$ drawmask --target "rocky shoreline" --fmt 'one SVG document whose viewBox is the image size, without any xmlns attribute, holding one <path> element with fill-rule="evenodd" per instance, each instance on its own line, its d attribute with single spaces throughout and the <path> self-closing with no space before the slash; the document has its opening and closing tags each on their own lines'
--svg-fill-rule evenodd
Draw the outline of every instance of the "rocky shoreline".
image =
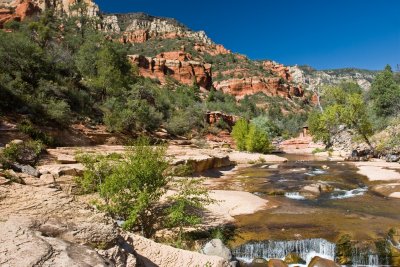
<svg viewBox="0 0 400 267">
<path fill-rule="evenodd" d="M 37 168 L 40 177 L 22 173 L 14 173 L 24 181 L 25 185 L 14 183 L 0 176 L 0 252 L 0 265 L 5 266 L 81 266 L 85 265 L 96 266 L 228 266 L 232 263 L 222 257 L 206 255 L 195 252 L 187 251 L 154 242 L 135 234 L 124 231 L 107 215 L 98 211 L 88 203 L 88 200 L 74 195 L 74 176 L 83 174 L 84 166 L 76 162 L 74 155 L 78 152 L 107 154 L 124 152 L 124 146 L 94 146 L 92 147 L 65 147 L 54 149 L 49 149 Z M 267 155 L 239 152 L 224 148 L 210 149 L 202 149 L 190 144 L 186 145 L 170 145 L 167 153 L 173 166 L 190 165 L 197 176 L 206 178 L 205 184 L 210 187 L 210 194 L 217 202 L 206 207 L 205 220 L 205 227 L 215 227 L 234 222 L 235 216 L 255 213 L 260 210 L 272 208 L 274 204 L 249 192 L 226 190 L 211 190 L 217 181 L 228 179 L 242 168 L 258 163 L 264 163 L 273 166 L 286 162 L 286 158 L 275 155 Z M 359 173 L 365 175 L 372 181 L 383 180 L 370 189 L 385 196 L 398 198 L 400 193 L 400 165 L 381 161 L 348 163 L 359 168 Z M 287 266 L 282 262 L 276 262 L 274 266 Z M 35 250 L 31 248 L 35 243 Z M 384 176 L 388 179 L 378 178 Z"/>
<path fill-rule="evenodd" d="M 0 175 L 0 252 L 0 265 L 5 266 L 169 266 L 229 266 L 228 262 L 222 258 L 174 248 L 166 245 L 159 244 L 132 233 L 125 232 L 107 215 L 96 210 L 81 198 L 74 196 L 74 176 L 81 175 L 84 169 L 82 164 L 76 162 L 74 156 L 77 151 L 96 153 L 122 153 L 125 149 L 121 146 L 99 146 L 94 147 L 65 148 L 49 149 L 47 155 L 37 168 L 38 176 L 25 173 L 12 173 L 23 180 L 23 184 L 13 183 Z M 263 155 L 234 152 L 230 150 L 199 149 L 187 146 L 169 146 L 168 153 L 172 165 L 188 164 L 197 172 L 223 167 L 228 167 L 236 164 L 231 158 L 243 165 L 258 161 L 283 162 L 287 159 L 272 155 Z M 234 220 L 233 216 L 250 213 L 265 208 L 268 202 L 248 192 L 215 190 L 210 193 L 218 202 L 207 207 L 206 221 L 213 222 L 210 226 L 217 226 Z"/>
</svg>

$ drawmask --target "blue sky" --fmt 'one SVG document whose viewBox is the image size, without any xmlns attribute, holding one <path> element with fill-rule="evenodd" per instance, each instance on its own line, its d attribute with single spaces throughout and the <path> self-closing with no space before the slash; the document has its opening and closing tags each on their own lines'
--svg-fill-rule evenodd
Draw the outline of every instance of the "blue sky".
<svg viewBox="0 0 400 267">
<path fill-rule="evenodd" d="M 248 56 L 253 59 L 271 59 L 289 65 L 301 65 L 306 64 L 318 69 L 353 67 L 368 69 L 383 69 L 386 64 L 390 64 L 394 67 L 400 63 L 400 0 L 268 0 L 199 0 L 195 1 L 179 0 L 95 0 L 103 12 L 144 12 L 152 15 L 176 18 L 193 30 L 204 30 L 217 43 L 223 44 L 228 49 Z"/>
</svg>

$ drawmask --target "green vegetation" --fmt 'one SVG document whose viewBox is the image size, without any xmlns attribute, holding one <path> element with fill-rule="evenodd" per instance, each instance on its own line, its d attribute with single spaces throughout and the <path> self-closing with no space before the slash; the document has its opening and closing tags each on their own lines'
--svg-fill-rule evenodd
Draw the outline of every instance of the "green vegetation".
<svg viewBox="0 0 400 267">
<path fill-rule="evenodd" d="M 5 167 L 9 166 L 13 163 L 18 163 L 26 165 L 30 165 L 34 166 L 37 162 L 41 153 L 43 152 L 44 146 L 40 141 L 27 141 L 29 142 L 15 143 L 10 143 L 1 151 L 0 156 L 0 163 Z"/>
<path fill-rule="evenodd" d="M 272 146 L 267 132 L 261 128 L 256 125 L 252 123 L 249 124 L 246 120 L 242 119 L 237 122 L 233 128 L 232 135 L 236 143 L 237 148 L 242 151 L 244 150 L 251 152 L 268 153 L 272 150 Z"/>
<path fill-rule="evenodd" d="M 340 126 L 343 125 L 350 129 L 352 129 L 372 148 L 369 138 L 372 134 L 372 125 L 369 119 L 366 106 L 363 99 L 362 95 L 358 92 L 349 91 L 347 87 L 326 87 L 325 96 L 327 100 L 324 108 L 322 112 L 315 111 L 310 114 L 308 122 L 310 131 L 316 140 L 322 141 L 329 146 L 330 142 L 330 139 L 333 134 L 337 133 Z"/>
<path fill-rule="evenodd" d="M 76 177 L 77 184 L 83 194 L 98 192 L 101 199 L 97 204 L 99 208 L 106 211 L 116 219 L 124 221 L 122 225 L 123 229 L 140 231 L 145 237 L 152 237 L 158 227 L 164 227 L 177 228 L 180 243 L 183 238 L 183 231 L 185 226 L 195 226 L 202 221 L 198 212 L 205 205 L 212 202 L 205 188 L 201 186 L 201 180 L 189 179 L 180 179 L 175 181 L 171 180 L 169 164 L 166 158 L 166 147 L 162 145 L 151 146 L 148 139 L 140 138 L 135 144 L 126 148 L 126 152 L 122 155 L 92 155 L 88 154 L 78 155 L 77 159 L 85 165 L 86 169 L 82 177 Z M 169 207 L 165 208 L 160 202 L 161 197 L 165 194 L 168 187 L 175 189 L 177 193 L 169 197 Z"/>
<path fill-rule="evenodd" d="M 400 114 L 400 83 L 396 83 L 394 74 L 390 66 L 388 64 L 384 70 L 384 71 L 378 74 L 372 84 L 370 92 L 370 99 L 372 100 L 373 106 L 377 116 L 382 117 L 395 116 Z"/>
<path fill-rule="evenodd" d="M 202 184 L 203 180 L 193 179 L 184 179 L 175 181 L 173 187 L 177 189 L 177 193 L 169 198 L 172 204 L 167 210 L 167 226 L 178 229 L 178 236 L 176 242 L 177 246 L 181 246 L 182 241 L 183 239 L 184 227 L 193 227 L 199 225 L 202 221 L 202 217 L 200 212 L 205 206 L 214 202 L 209 196 L 208 191 Z"/>
<path fill-rule="evenodd" d="M 400 82 L 396 80 L 397 74 L 392 72 L 390 66 L 386 66 L 384 70 L 376 75 L 369 92 L 363 92 L 357 84 L 346 82 L 334 87 L 328 86 L 324 87 L 321 94 L 321 107 L 322 111 L 316 110 L 310 113 L 308 120 L 310 131 L 316 140 L 322 141 L 329 146 L 331 141 L 331 137 L 338 132 L 341 127 L 352 130 L 363 141 L 373 149 L 370 138 L 373 134 L 384 129 L 393 132 L 392 136 L 386 140 L 378 142 L 377 151 L 389 151 L 398 146 L 396 124 L 397 119 L 399 115 L 400 105 Z M 392 149 L 388 148 L 393 145 Z"/>
</svg>

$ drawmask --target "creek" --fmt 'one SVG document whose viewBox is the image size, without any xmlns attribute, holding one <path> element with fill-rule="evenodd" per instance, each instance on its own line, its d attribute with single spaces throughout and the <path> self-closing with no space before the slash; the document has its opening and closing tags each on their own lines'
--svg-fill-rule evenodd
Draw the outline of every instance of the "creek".
<svg viewBox="0 0 400 267">
<path fill-rule="evenodd" d="M 339 262 L 346 262 L 347 266 L 390 266 L 390 255 L 387 238 L 389 230 L 400 225 L 400 200 L 381 196 L 369 191 L 370 186 L 375 185 L 364 176 L 357 174 L 357 168 L 350 164 L 319 159 L 309 155 L 286 155 L 289 162 L 277 165 L 263 163 L 241 169 L 231 177 L 225 178 L 217 184 L 218 188 L 228 190 L 240 190 L 253 193 L 269 201 L 267 209 L 248 215 L 235 216 L 236 221 L 237 233 L 230 245 L 233 249 L 233 254 L 242 261 L 249 262 L 255 258 L 283 258 L 289 253 L 296 253 L 308 263 L 313 256 L 318 255 L 328 259 L 335 259 Z"/>
</svg>

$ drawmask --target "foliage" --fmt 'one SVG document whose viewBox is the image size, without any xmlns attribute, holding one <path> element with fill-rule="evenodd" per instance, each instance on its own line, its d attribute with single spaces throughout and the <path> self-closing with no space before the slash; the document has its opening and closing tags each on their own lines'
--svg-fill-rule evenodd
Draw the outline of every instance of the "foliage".
<svg viewBox="0 0 400 267">
<path fill-rule="evenodd" d="M 48 145 L 54 145 L 55 143 L 54 139 L 50 136 L 33 125 L 31 121 L 27 120 L 22 120 L 17 126 L 18 130 L 30 136 L 33 140 L 37 141 L 41 141 L 43 144 Z"/>
<path fill-rule="evenodd" d="M 255 125 L 260 129 L 268 134 L 269 137 L 273 138 L 279 136 L 281 133 L 281 129 L 279 129 L 277 125 L 271 120 L 266 116 L 259 116 L 251 120 L 251 123 Z"/>
<path fill-rule="evenodd" d="M 241 120 L 237 121 L 232 130 L 232 136 L 235 141 L 237 149 L 242 151 L 245 150 L 246 150 L 246 141 L 247 135 L 249 131 L 249 126 L 248 122 L 244 119 L 239 119 Z"/>
<path fill-rule="evenodd" d="M 245 150 L 250 152 L 269 153 L 271 150 L 271 145 L 267 131 L 264 129 L 252 123 L 249 124 L 246 120 L 240 119 L 233 128 L 232 132 L 232 136 L 236 143 L 237 148 L 242 151 Z"/>
<path fill-rule="evenodd" d="M 13 163 L 15 162 L 26 165 L 36 165 L 40 155 L 44 149 L 44 145 L 39 141 L 29 141 L 21 143 L 11 143 L 2 150 L 3 163 Z"/>
<path fill-rule="evenodd" d="M 250 152 L 269 153 L 272 149 L 270 141 L 268 135 L 266 131 L 264 131 L 255 125 L 254 124 L 250 124 L 248 133 L 246 137 L 246 150 Z"/>
<path fill-rule="evenodd" d="M 110 174 L 99 187 L 100 196 L 104 199 L 105 203 L 102 207 L 109 212 L 116 218 L 124 220 L 123 228 L 130 230 L 137 227 L 144 236 L 148 237 L 152 235 L 154 230 L 154 225 L 158 222 L 156 214 L 157 206 L 161 196 L 165 193 L 166 186 L 169 180 L 169 176 L 165 174 L 168 164 L 165 158 L 166 146 L 150 146 L 148 139 L 140 138 L 135 145 L 128 148 L 124 160 L 114 165 Z"/>
<path fill-rule="evenodd" d="M 177 193 L 168 198 L 173 203 L 167 210 L 167 225 L 171 228 L 178 228 L 178 244 L 182 242 L 183 236 L 184 228 L 189 226 L 193 227 L 202 223 L 202 216 L 200 212 L 205 206 L 214 202 L 210 197 L 206 188 L 202 184 L 203 180 L 190 178 L 175 180 L 173 187 L 177 189 Z"/>
<path fill-rule="evenodd" d="M 113 166 L 118 164 L 118 158 L 111 156 L 84 154 L 77 154 L 76 157 L 77 161 L 81 163 L 85 166 L 85 170 L 82 177 L 77 177 L 75 180 L 80 190 L 80 193 L 84 194 L 91 193 L 99 191 L 100 188 L 107 178 L 111 174 L 113 170 Z"/>
<path fill-rule="evenodd" d="M 331 87 L 325 95 L 329 100 L 322 112 L 315 111 L 310 114 L 308 122 L 310 131 L 315 140 L 323 141 L 325 144 L 329 145 L 331 136 L 338 131 L 340 125 L 343 125 L 350 129 L 353 129 L 367 144 L 371 146 L 368 137 L 372 135 L 372 125 L 369 119 L 367 110 L 362 95 L 356 92 L 347 93 L 342 87 Z"/>
<path fill-rule="evenodd" d="M 400 84 L 396 84 L 393 73 L 391 67 L 387 64 L 383 72 L 379 73 L 374 80 L 371 86 L 370 94 L 370 98 L 373 102 L 373 106 L 377 115 L 382 117 L 395 115 L 399 114 L 400 108 Z"/>
</svg>

